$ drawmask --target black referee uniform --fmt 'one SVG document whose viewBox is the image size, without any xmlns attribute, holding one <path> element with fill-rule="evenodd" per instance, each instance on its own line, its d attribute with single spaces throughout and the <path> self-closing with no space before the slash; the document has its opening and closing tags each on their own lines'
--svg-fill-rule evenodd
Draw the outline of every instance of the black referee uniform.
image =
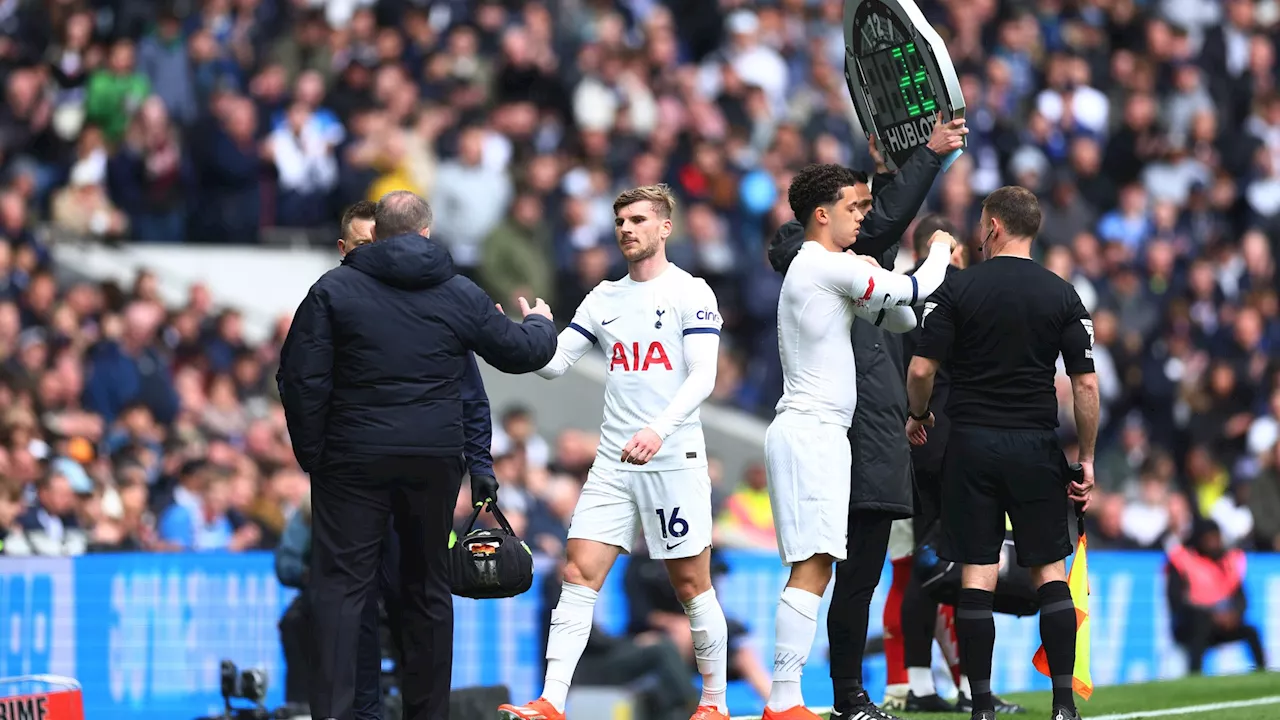
<svg viewBox="0 0 1280 720">
<path fill-rule="evenodd" d="M 1068 464 L 1057 435 L 1058 409 L 1054 380 L 1059 353 L 1069 375 L 1092 373 L 1092 321 L 1073 286 L 1030 259 L 1000 255 L 950 277 L 926 304 L 921 336 L 915 355 L 948 363 L 952 377 L 946 411 L 952 425 L 942 464 L 942 528 L 939 553 L 946 560 L 972 565 L 997 565 L 1005 535 L 1005 513 L 1012 523 L 1018 563 L 1025 567 L 1043 567 L 1070 556 L 1073 544 L 1068 521 Z"/>
<path fill-rule="evenodd" d="M 942 463 L 941 533 L 938 551 L 941 558 L 971 566 L 997 566 L 1004 539 L 1006 512 L 1011 522 L 1019 566 L 1038 568 L 1051 565 L 1071 555 L 1073 542 L 1068 522 L 1070 470 L 1057 436 L 1058 410 L 1055 386 L 1056 363 L 1060 354 L 1070 376 L 1093 374 L 1091 319 L 1073 286 L 1026 256 L 1001 254 L 950 277 L 926 303 L 919 342 L 908 381 L 912 412 L 919 412 L 922 367 L 945 363 L 950 369 L 950 393 L 945 410 L 952 424 Z M 992 614 L 993 588 L 975 588 L 966 583 L 957 606 L 957 626 L 962 662 L 972 683 L 974 718 L 995 718 L 990 688 L 991 657 L 995 634 Z M 1075 614 L 1066 582 L 1054 581 L 1040 586 L 1042 637 L 1054 677 L 1054 718 L 1076 718 L 1071 688 L 1075 641 Z M 988 212 L 997 193 L 1007 208 L 1011 196 L 1024 225 L 1038 226 L 1039 212 L 1033 195 L 1019 188 L 1004 188 L 988 197 L 983 219 L 988 239 L 1008 228 L 1002 218 L 990 225 Z M 1014 237 L 1002 244 L 1028 243 L 1030 239 Z"/>
</svg>

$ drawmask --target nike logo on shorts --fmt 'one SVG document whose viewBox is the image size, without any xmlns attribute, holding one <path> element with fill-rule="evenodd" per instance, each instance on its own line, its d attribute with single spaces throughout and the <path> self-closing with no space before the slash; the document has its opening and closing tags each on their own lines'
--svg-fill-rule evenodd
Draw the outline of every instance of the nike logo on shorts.
<svg viewBox="0 0 1280 720">
<path fill-rule="evenodd" d="M 687 541 L 681 541 L 673 544 L 667 544 L 665 548 L 669 551 L 672 550 L 681 545 Z"/>
</svg>

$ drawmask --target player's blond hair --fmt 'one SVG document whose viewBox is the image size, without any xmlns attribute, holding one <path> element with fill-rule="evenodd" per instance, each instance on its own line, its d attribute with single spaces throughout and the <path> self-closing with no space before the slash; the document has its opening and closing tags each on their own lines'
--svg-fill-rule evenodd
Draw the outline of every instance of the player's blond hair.
<svg viewBox="0 0 1280 720">
<path fill-rule="evenodd" d="M 665 184 L 656 184 L 626 190 L 618 195 L 613 204 L 613 210 L 616 215 L 622 209 L 636 202 L 649 202 L 652 206 L 655 213 L 660 219 L 670 219 L 676 207 L 676 201 L 670 187 Z"/>
</svg>

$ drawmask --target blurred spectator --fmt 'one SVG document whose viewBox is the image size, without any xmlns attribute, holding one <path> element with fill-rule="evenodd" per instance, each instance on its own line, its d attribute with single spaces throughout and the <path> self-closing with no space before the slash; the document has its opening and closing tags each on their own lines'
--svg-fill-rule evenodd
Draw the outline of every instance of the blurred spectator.
<svg viewBox="0 0 1280 720">
<path fill-rule="evenodd" d="M 716 521 L 715 531 L 716 547 L 735 548 L 747 548 L 776 550 L 777 546 L 765 468 L 761 463 L 754 463 L 747 468 L 742 484 L 729 495 Z"/>
<path fill-rule="evenodd" d="M 1256 628 L 1244 620 L 1247 603 L 1243 582 L 1246 570 L 1246 557 L 1239 549 L 1228 550 L 1216 523 L 1206 519 L 1197 524 L 1189 546 L 1173 543 L 1168 552 L 1167 577 L 1168 598 L 1174 638 L 1187 651 L 1190 672 L 1197 675 L 1202 671 L 1203 657 L 1208 649 L 1225 643 L 1243 640 L 1248 644 L 1255 668 L 1263 672 L 1266 667 L 1265 654 Z"/>
<path fill-rule="evenodd" d="M 131 237 L 142 242 L 179 242 L 185 235 L 185 221 L 188 199 L 194 191 L 194 166 L 178 131 L 171 122 L 164 100 L 159 96 L 151 96 L 145 100 L 130 122 L 124 138 L 107 167 L 110 196 L 128 216 Z"/>
<path fill-rule="evenodd" d="M 1280 443 L 1274 443 L 1265 460 L 1265 468 L 1250 489 L 1249 510 L 1255 523 L 1254 530 L 1257 547 L 1263 550 L 1280 551 Z"/>
<path fill-rule="evenodd" d="M 509 217 L 484 239 L 479 271 L 482 284 L 492 297 L 505 305 L 511 313 L 518 309 L 516 298 L 553 297 L 553 276 L 551 262 L 551 237 L 543 217 L 543 204 L 536 195 L 526 193 L 516 196 Z"/>
<path fill-rule="evenodd" d="M 431 197 L 431 204 L 438 217 L 433 229 L 448 247 L 459 272 L 471 276 L 475 274 L 482 259 L 483 241 L 498 225 L 506 214 L 512 193 L 511 181 L 505 169 L 488 166 L 484 161 L 486 129 L 479 124 L 462 128 L 458 137 L 458 156 L 442 163 L 437 171 L 436 186 Z"/>
<path fill-rule="evenodd" d="M 122 138 L 130 118 L 150 93 L 151 85 L 146 76 L 137 71 L 134 42 L 121 37 L 112 44 L 107 54 L 105 68 L 92 72 L 87 85 L 85 101 L 85 116 L 87 122 L 102 128 L 108 141 L 114 144 Z"/>
<path fill-rule="evenodd" d="M 82 468 L 71 462 L 58 464 L 45 473 L 36 483 L 35 501 L 18 519 L 18 532 L 10 534 L 5 543 L 5 552 L 10 555 L 78 555 L 87 551 L 88 539 L 77 514 L 77 495 L 90 494 L 93 488 L 92 482 Z"/>
<path fill-rule="evenodd" d="M 311 227 L 320 225 L 329 220 L 328 205 L 329 194 L 336 184 L 338 167 L 333 152 L 333 139 L 320 123 L 313 122 L 313 110 L 301 101 L 295 101 L 288 109 L 284 125 L 276 129 L 268 139 L 269 151 L 274 162 L 278 177 L 279 195 L 276 216 L 276 224 L 292 227 Z"/>
</svg>

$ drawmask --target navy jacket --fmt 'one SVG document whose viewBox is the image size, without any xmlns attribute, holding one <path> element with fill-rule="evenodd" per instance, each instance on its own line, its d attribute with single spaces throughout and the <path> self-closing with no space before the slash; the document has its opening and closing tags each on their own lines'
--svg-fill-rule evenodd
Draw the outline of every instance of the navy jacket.
<svg viewBox="0 0 1280 720">
<path fill-rule="evenodd" d="M 465 453 L 472 464 L 487 446 L 488 413 L 465 407 L 464 386 L 471 385 L 471 398 L 481 386 L 472 351 L 503 372 L 524 374 L 545 366 L 554 357 L 557 341 L 554 323 L 536 315 L 519 324 L 509 320 L 477 285 L 456 273 L 447 250 L 437 242 L 415 235 L 396 236 L 357 248 L 314 284 L 297 310 L 282 350 L 278 381 L 295 455 L 304 471 L 321 472 L 329 455 L 444 456 Z"/>
</svg>

